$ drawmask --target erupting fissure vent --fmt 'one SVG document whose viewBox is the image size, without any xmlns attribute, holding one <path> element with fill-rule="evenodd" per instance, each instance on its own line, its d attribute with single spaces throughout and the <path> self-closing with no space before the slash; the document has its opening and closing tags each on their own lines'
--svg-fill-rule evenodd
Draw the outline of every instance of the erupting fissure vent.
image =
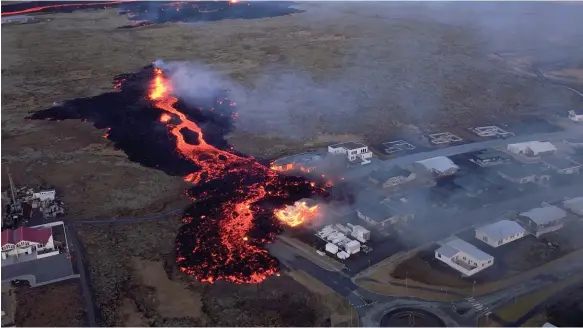
<svg viewBox="0 0 583 328">
<path fill-rule="evenodd" d="M 269 276 L 278 273 L 278 261 L 271 257 L 264 247 L 265 243 L 272 242 L 276 234 L 282 230 L 280 224 L 299 225 L 310 217 L 317 208 L 302 207 L 293 213 L 282 209 L 285 204 L 323 190 L 314 183 L 298 177 L 285 176 L 261 164 L 253 158 L 239 155 L 212 145 L 206 141 L 201 127 L 175 106 L 178 99 L 172 95 L 172 85 L 159 68 L 155 68 L 149 97 L 162 112 L 159 118 L 176 140 L 176 151 L 184 158 L 192 162 L 200 169 L 187 175 L 184 179 L 194 185 L 187 193 L 195 202 L 186 212 L 183 220 L 185 224 L 179 231 L 176 244 L 177 264 L 181 271 L 194 276 L 200 281 L 211 283 L 218 280 L 224 280 L 236 283 L 259 283 Z M 186 133 L 196 136 L 195 140 L 186 137 Z"/>
</svg>

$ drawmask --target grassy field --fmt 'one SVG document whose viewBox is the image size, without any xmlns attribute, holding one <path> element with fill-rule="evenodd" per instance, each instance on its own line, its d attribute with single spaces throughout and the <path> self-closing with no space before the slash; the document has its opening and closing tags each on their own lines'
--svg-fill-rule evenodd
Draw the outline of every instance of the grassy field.
<svg viewBox="0 0 583 328">
<path fill-rule="evenodd" d="M 237 127 L 228 140 L 240 151 L 253 155 L 276 156 L 351 137 L 372 143 L 404 135 L 521 118 L 527 115 L 551 115 L 582 104 L 570 91 L 542 83 L 525 72 L 509 70 L 507 62 L 489 56 L 493 53 L 521 48 L 546 49 L 575 42 L 577 35 L 524 29 L 522 33 L 490 30 L 485 33 L 468 22 L 446 22 L 449 18 L 469 15 L 441 15 L 413 5 L 391 4 L 334 4 L 308 3 L 297 5 L 307 10 L 304 14 L 257 20 L 232 20 L 193 25 L 173 24 L 125 30 L 115 28 L 128 22 L 114 10 L 83 10 L 68 14 L 46 14 L 47 22 L 2 27 L 2 164 L 9 165 L 17 185 L 33 185 L 43 180 L 55 186 L 69 208 L 70 220 L 156 213 L 180 205 L 184 186 L 182 180 L 129 162 L 124 153 L 117 151 L 88 122 L 43 122 L 22 120 L 30 113 L 76 97 L 87 97 L 113 91 L 111 79 L 116 74 L 134 71 L 157 59 L 196 61 L 239 83 L 246 91 Z M 247 325 L 322 325 L 322 314 L 305 306 L 320 302 L 289 277 L 270 280 L 259 287 L 217 285 L 209 288 L 184 281 L 182 289 L 173 280 L 152 286 L 151 281 L 161 279 L 160 267 L 169 258 L 179 220 L 172 222 L 79 229 L 87 254 L 92 283 L 105 324 L 198 325 L 202 324 L 229 325 L 228 318 Z M 180 316 L 159 302 L 168 299 L 167 291 L 179 292 L 189 301 L 172 305 L 190 310 Z M 498 17 L 506 11 L 501 8 L 480 16 Z M 539 18 L 527 10 L 520 14 L 535 22 Z M 149 276 L 139 275 L 140 268 L 149 268 Z M 260 316 L 256 315 L 257 309 L 267 309 Z M 505 41 L 491 44 L 498 36 Z"/>
</svg>

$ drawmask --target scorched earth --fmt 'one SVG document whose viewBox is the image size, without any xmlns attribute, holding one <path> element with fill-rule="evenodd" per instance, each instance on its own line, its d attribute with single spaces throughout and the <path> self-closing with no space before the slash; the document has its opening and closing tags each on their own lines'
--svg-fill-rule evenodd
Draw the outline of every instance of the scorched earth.
<svg viewBox="0 0 583 328">
<path fill-rule="evenodd" d="M 278 263 L 264 247 L 266 243 L 273 242 L 276 235 L 281 232 L 284 225 L 296 226 L 313 215 L 313 211 L 305 211 L 302 218 L 293 217 L 293 222 L 286 222 L 286 216 L 278 215 L 286 205 L 302 198 L 325 193 L 327 184 L 307 180 L 301 177 L 284 175 L 269 168 L 269 163 L 238 153 L 223 140 L 236 116 L 235 105 L 222 91 L 209 106 L 189 106 L 173 95 L 171 81 L 162 69 L 152 65 L 135 74 L 126 74 L 115 78 L 114 83 L 119 91 L 85 99 L 76 99 L 59 106 L 35 113 L 29 118 L 54 120 L 71 119 L 91 120 L 97 128 L 108 128 L 106 137 L 127 153 L 129 158 L 144 165 L 156 167 L 170 174 L 185 174 L 185 181 L 193 184 L 186 192 L 193 202 L 185 211 L 182 225 L 176 239 L 176 262 L 181 271 L 193 276 L 199 281 L 211 283 L 220 280 L 238 283 L 258 283 L 278 272 Z"/>
</svg>

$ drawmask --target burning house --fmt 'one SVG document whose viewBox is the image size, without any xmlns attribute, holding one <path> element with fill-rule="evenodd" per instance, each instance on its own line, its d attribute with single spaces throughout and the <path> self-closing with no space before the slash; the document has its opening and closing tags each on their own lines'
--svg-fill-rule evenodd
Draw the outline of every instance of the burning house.
<svg viewBox="0 0 583 328">
<path fill-rule="evenodd" d="M 292 205 L 287 205 L 282 209 L 275 212 L 275 217 L 289 226 L 294 227 L 313 221 L 320 216 L 318 204 L 313 200 L 308 198 L 304 198 L 297 201 Z"/>
<path fill-rule="evenodd" d="M 310 173 L 316 171 L 317 167 L 322 161 L 324 157 L 323 155 L 316 152 L 308 152 L 306 153 L 298 154 L 281 158 L 275 161 L 270 165 L 273 170 L 284 172 L 299 172 Z"/>
</svg>

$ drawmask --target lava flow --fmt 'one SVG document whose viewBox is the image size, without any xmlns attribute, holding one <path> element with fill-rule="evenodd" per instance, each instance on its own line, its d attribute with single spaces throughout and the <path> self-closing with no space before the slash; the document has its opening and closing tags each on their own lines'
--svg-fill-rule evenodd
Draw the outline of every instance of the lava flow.
<svg viewBox="0 0 583 328">
<path fill-rule="evenodd" d="M 172 87 L 160 68 L 155 68 L 151 91 L 149 97 L 162 112 L 158 120 L 165 124 L 176 141 L 176 151 L 184 158 L 196 165 L 199 169 L 187 175 L 185 180 L 194 184 L 187 192 L 195 202 L 186 212 L 183 220 L 185 224 L 179 231 L 176 248 L 177 264 L 181 271 L 194 276 L 200 281 L 212 283 L 218 279 L 238 283 L 258 283 L 279 270 L 277 260 L 271 257 L 263 246 L 267 243 L 272 242 L 281 229 L 280 223 L 288 223 L 294 226 L 301 223 L 297 217 L 294 222 L 284 220 L 278 221 L 275 214 L 283 204 L 319 192 L 315 184 L 298 177 L 283 176 L 258 162 L 255 158 L 239 155 L 212 145 L 205 140 L 203 130 L 183 112 L 175 106 L 179 99 L 171 95 Z"/>
</svg>

